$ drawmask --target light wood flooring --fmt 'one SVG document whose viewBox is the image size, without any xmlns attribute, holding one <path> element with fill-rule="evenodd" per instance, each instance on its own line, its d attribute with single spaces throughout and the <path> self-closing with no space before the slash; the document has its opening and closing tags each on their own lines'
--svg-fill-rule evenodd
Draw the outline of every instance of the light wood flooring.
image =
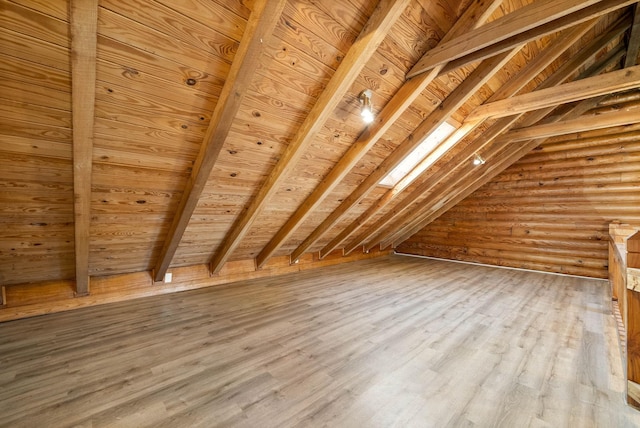
<svg viewBox="0 0 640 428">
<path fill-rule="evenodd" d="M 236 426 L 241 427 L 495 427 L 615 427 L 640 426 L 640 414 L 624 404 L 622 370 L 607 282 L 407 257 L 390 256 L 283 276 L 119 303 L 0 324 L 0 426 L 15 427 L 144 427 Z"/>
</svg>

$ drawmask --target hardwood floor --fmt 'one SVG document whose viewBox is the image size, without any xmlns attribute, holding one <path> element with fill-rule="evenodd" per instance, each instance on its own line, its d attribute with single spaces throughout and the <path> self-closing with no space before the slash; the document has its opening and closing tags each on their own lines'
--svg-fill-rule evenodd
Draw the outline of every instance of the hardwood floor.
<svg viewBox="0 0 640 428">
<path fill-rule="evenodd" d="M 624 404 L 622 370 L 607 282 L 398 256 L 390 256 L 283 276 L 119 303 L 0 324 L 0 426 L 20 427 L 189 426 L 286 427 L 290 426 L 373 427 L 494 427 L 613 427 L 640 426 L 640 414 Z"/>
</svg>

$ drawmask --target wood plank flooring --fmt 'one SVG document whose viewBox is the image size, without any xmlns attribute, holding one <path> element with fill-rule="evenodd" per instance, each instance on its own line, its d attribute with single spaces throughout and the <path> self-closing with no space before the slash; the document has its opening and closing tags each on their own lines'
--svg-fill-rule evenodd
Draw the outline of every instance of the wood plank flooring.
<svg viewBox="0 0 640 428">
<path fill-rule="evenodd" d="M 528 427 L 615 427 L 640 426 L 640 414 L 624 404 L 624 382 L 607 282 L 399 256 L 389 256 L 288 275 L 83 309 L 0 324 L 0 426 L 7 427 L 191 427 L 195 426 L 274 427 Z"/>
</svg>

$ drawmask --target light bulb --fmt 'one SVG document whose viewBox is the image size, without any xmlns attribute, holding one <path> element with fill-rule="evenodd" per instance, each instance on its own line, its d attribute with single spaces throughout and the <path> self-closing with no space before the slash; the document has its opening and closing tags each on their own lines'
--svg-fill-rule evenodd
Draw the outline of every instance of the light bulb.
<svg viewBox="0 0 640 428">
<path fill-rule="evenodd" d="M 361 116 L 364 122 L 368 124 L 374 121 L 374 115 L 372 110 L 371 99 L 372 94 L 371 90 L 365 90 L 360 93 L 358 99 L 362 105 L 361 112 Z"/>
<path fill-rule="evenodd" d="M 374 117 L 373 113 L 370 108 L 364 107 L 363 108 L 361 112 L 361 116 L 364 122 L 368 124 L 369 123 L 373 122 L 374 118 Z"/>
</svg>

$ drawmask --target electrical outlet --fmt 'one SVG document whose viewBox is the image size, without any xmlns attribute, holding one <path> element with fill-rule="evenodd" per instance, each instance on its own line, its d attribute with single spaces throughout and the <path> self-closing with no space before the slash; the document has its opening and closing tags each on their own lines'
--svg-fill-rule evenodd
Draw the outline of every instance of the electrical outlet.
<svg viewBox="0 0 640 428">
<path fill-rule="evenodd" d="M 171 283 L 172 281 L 172 273 L 165 273 L 164 280 L 165 283 Z"/>
</svg>

